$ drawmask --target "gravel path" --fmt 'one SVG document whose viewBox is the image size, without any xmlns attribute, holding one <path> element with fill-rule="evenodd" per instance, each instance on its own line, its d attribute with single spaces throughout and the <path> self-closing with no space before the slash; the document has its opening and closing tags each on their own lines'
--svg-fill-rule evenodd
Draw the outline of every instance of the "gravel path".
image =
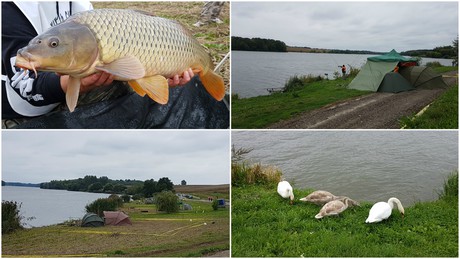
<svg viewBox="0 0 460 259">
<path fill-rule="evenodd" d="M 225 251 L 221 251 L 214 253 L 203 256 L 205 257 L 225 257 L 229 258 L 230 256 L 230 251 L 228 250 L 223 250 Z"/>
<path fill-rule="evenodd" d="M 374 93 L 341 101 L 315 110 L 304 113 L 294 118 L 276 123 L 269 126 L 272 129 L 373 129 L 398 129 L 400 126 L 398 120 L 405 116 L 410 116 L 419 111 L 439 97 L 447 89 L 441 88 L 439 89 L 419 89 L 412 91 L 397 93 Z M 452 77 L 445 80 L 449 85 L 453 84 L 458 79 Z M 449 75 L 456 74 L 455 71 L 449 73 Z"/>
</svg>

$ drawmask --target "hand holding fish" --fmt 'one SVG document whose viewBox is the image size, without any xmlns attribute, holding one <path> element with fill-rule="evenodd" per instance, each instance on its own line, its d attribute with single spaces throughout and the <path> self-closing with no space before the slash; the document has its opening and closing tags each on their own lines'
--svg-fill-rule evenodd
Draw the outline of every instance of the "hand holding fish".
<svg viewBox="0 0 460 259">
<path fill-rule="evenodd" d="M 80 92 L 83 93 L 88 92 L 98 87 L 110 85 L 113 81 L 114 76 L 108 73 L 104 72 L 99 72 L 83 78 L 81 78 L 80 83 L 81 83 L 80 88 Z M 69 76 L 67 75 L 61 75 L 60 81 L 62 90 L 66 93 L 67 91 L 68 84 L 69 80 Z"/>
<path fill-rule="evenodd" d="M 110 74 L 106 72 L 98 72 L 89 76 L 80 79 L 81 83 L 80 93 L 88 92 L 98 87 L 107 86 L 111 84 L 114 79 L 114 75 Z M 194 75 L 194 74 L 191 68 L 187 69 L 189 70 L 183 72 L 182 76 L 177 74 L 173 77 L 168 79 L 168 86 L 172 87 L 184 85 L 188 83 Z M 62 75 L 60 80 L 62 89 L 66 94 L 68 84 L 69 76 L 67 75 Z"/>
<path fill-rule="evenodd" d="M 194 74 L 191 68 L 190 68 L 182 74 L 182 78 L 178 75 L 177 74 L 171 78 L 168 78 L 168 85 L 171 87 L 173 87 L 187 84 L 191 79 L 192 77 L 193 79 Z"/>
</svg>

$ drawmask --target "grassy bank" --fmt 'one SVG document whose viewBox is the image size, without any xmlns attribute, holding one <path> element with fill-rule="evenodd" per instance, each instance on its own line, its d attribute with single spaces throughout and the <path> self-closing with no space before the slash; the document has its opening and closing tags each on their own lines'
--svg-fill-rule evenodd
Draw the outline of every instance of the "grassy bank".
<svg viewBox="0 0 460 259">
<path fill-rule="evenodd" d="M 206 255 L 210 253 L 229 249 L 229 208 L 214 211 L 207 199 L 198 189 L 195 192 L 207 201 L 189 200 L 185 201 L 193 207 L 193 211 L 183 211 L 174 214 L 158 213 L 153 205 L 131 203 L 125 204 L 122 210 L 128 214 L 132 222 L 132 226 L 108 226 L 97 228 L 85 228 L 64 224 L 16 231 L 10 234 L 2 235 L 2 257 L 112 257 L 116 256 L 137 257 L 196 257 Z M 226 193 L 228 197 L 228 187 Z"/>
<path fill-rule="evenodd" d="M 283 93 L 276 93 L 266 96 L 259 96 L 250 98 L 240 99 L 232 98 L 232 128 L 237 129 L 264 128 L 275 122 L 291 118 L 301 113 L 319 108 L 326 105 L 342 100 L 353 97 L 368 94 L 368 92 L 344 88 L 351 82 L 352 78 L 345 80 L 340 79 L 336 80 L 324 80 L 317 82 L 310 83 L 300 89 L 291 92 Z"/>
<path fill-rule="evenodd" d="M 452 71 L 458 71 L 458 66 L 453 67 L 451 66 L 439 66 L 437 67 L 433 67 L 433 70 L 437 72 L 438 73 L 444 73 Z"/>
<path fill-rule="evenodd" d="M 297 201 L 291 206 L 287 199 L 282 199 L 276 192 L 276 183 L 238 185 L 232 187 L 232 256 L 237 257 L 377 257 L 458 257 L 458 172 L 449 178 L 439 200 L 431 202 L 420 202 L 406 209 L 405 218 L 400 217 L 396 212 L 386 221 L 375 224 L 364 224 L 372 204 L 361 201 L 361 207 L 354 207 L 346 210 L 338 217 L 327 217 L 321 220 L 314 219 L 314 215 L 319 211 L 320 207 L 315 205 L 301 202 L 297 200 L 314 191 L 306 189 L 295 189 L 294 193 Z"/>
<path fill-rule="evenodd" d="M 458 84 L 451 87 L 444 93 L 435 101 L 419 116 L 406 117 L 401 120 L 401 127 L 408 129 L 458 129 Z"/>
</svg>

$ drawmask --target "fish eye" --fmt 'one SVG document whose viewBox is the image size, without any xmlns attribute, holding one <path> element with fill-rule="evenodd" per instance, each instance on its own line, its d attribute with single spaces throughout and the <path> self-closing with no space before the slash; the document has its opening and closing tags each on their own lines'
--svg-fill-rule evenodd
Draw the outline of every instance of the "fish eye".
<svg viewBox="0 0 460 259">
<path fill-rule="evenodd" d="M 53 48 L 57 47 L 59 44 L 59 39 L 55 38 L 51 38 L 49 41 L 48 45 Z"/>
</svg>

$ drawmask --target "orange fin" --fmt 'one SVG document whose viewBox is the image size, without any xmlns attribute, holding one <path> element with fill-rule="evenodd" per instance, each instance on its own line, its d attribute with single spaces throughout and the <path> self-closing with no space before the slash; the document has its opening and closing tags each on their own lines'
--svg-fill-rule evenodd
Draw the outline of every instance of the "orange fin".
<svg viewBox="0 0 460 259">
<path fill-rule="evenodd" d="M 148 96 L 156 102 L 161 104 L 165 104 L 168 102 L 169 96 L 169 89 L 168 82 L 166 78 L 160 75 L 155 75 L 157 76 L 154 76 L 143 78 L 134 81 L 138 82 L 137 83 Z M 134 87 L 133 87 L 136 92 L 139 93 Z"/>
<path fill-rule="evenodd" d="M 140 86 L 138 82 L 134 80 L 130 80 L 132 81 L 128 81 L 128 83 L 138 95 L 142 96 L 142 97 L 146 95 L 146 93 L 141 86 Z"/>
<path fill-rule="evenodd" d="M 96 66 L 96 69 L 102 71 L 115 75 L 115 80 L 120 80 L 124 81 L 137 79 L 145 77 L 145 69 L 143 65 L 137 57 L 128 56 L 116 60 L 110 63 L 100 66 Z"/>
<path fill-rule="evenodd" d="M 78 99 L 80 90 L 80 79 L 75 77 L 69 76 L 68 84 L 66 92 L 66 103 L 71 113 L 72 112 L 74 111 L 77 104 Z"/>
<path fill-rule="evenodd" d="M 222 77 L 211 70 L 208 70 L 207 73 L 204 73 L 202 68 L 200 72 L 199 71 L 199 76 L 205 88 L 210 95 L 217 100 L 220 101 L 224 98 L 225 94 L 225 90 L 224 81 Z"/>
</svg>

